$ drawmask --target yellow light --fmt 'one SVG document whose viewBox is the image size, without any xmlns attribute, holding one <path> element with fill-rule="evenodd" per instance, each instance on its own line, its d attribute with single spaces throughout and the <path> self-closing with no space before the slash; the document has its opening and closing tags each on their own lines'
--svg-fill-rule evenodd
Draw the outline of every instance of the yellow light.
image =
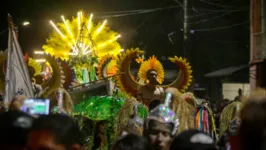
<svg viewBox="0 0 266 150">
<path fill-rule="evenodd" d="M 60 35 L 62 38 L 66 38 L 66 37 L 57 27 L 53 22 L 54 21 L 50 21 L 50 23 Z"/>
<path fill-rule="evenodd" d="M 91 29 L 91 25 L 93 16 L 93 14 L 91 14 L 89 19 L 88 26 L 88 31 L 90 34 Z"/>
<path fill-rule="evenodd" d="M 87 45 L 86 48 L 83 49 L 83 52 L 86 53 L 89 48 L 89 45 Z"/>
<path fill-rule="evenodd" d="M 42 51 L 41 51 L 34 51 L 34 54 L 41 54 L 42 55 L 46 53 Z"/>
<path fill-rule="evenodd" d="M 78 15 L 78 29 L 80 32 L 81 28 L 81 16 L 79 11 L 77 15 Z"/>
<path fill-rule="evenodd" d="M 43 63 L 41 62 L 46 62 L 46 59 L 36 59 L 36 62 Z"/>
<path fill-rule="evenodd" d="M 96 34 L 99 34 L 107 22 L 107 20 L 105 20 L 101 26 L 97 29 Z"/>
<path fill-rule="evenodd" d="M 78 53 L 78 51 L 75 45 L 72 45 L 69 41 L 68 44 L 75 53 Z"/>
<path fill-rule="evenodd" d="M 118 35 L 112 39 L 111 39 L 106 42 L 99 44 L 98 47 L 103 47 L 115 41 L 122 36 L 120 34 Z"/>
<path fill-rule="evenodd" d="M 78 55 L 78 53 L 69 53 L 69 55 Z"/>
<path fill-rule="evenodd" d="M 101 57 L 104 54 L 113 52 L 117 54 L 121 48 L 119 44 L 115 41 L 122 36 L 111 30 L 105 30 L 108 22 L 105 20 L 103 20 L 97 24 L 94 24 L 94 16 L 93 12 L 88 15 L 80 11 L 77 11 L 75 17 L 71 18 L 73 19 L 68 18 L 62 14 L 60 17 L 61 23 L 59 24 L 51 21 L 51 23 L 55 29 L 53 29 L 54 31 L 49 39 L 53 39 L 49 41 L 48 40 L 46 45 L 44 45 L 44 50 L 50 53 L 54 53 L 55 57 L 69 58 L 69 52 L 80 55 L 86 54 L 90 56 L 93 52 Z M 104 35 L 102 38 L 98 36 Z M 83 44 L 79 44 L 81 40 Z M 83 27 L 86 28 L 83 32 Z M 106 49 L 108 45 L 110 48 Z M 93 51 L 89 54 L 90 50 Z M 85 26 L 82 25 L 85 23 Z"/>
<path fill-rule="evenodd" d="M 83 16 L 83 15 L 82 11 L 80 11 L 80 16 L 82 22 Z"/>
<path fill-rule="evenodd" d="M 29 21 L 25 21 L 24 23 L 23 21 L 23 26 L 26 26 L 30 24 L 30 22 Z"/>
<path fill-rule="evenodd" d="M 85 47 L 85 43 L 82 43 L 82 48 L 84 51 Z"/>
<path fill-rule="evenodd" d="M 61 16 L 62 19 L 66 27 L 67 31 L 71 36 L 73 39 L 73 33 L 71 31 L 69 26 L 64 17 L 65 16 Z"/>
<path fill-rule="evenodd" d="M 85 55 L 92 52 L 92 50 L 90 50 L 83 53 Z"/>
<path fill-rule="evenodd" d="M 119 52 L 124 52 L 124 49 L 120 49 L 122 50 L 119 50 Z"/>
<path fill-rule="evenodd" d="M 118 34 L 115 38 L 115 40 L 121 37 L 120 33 L 119 36 Z"/>
</svg>

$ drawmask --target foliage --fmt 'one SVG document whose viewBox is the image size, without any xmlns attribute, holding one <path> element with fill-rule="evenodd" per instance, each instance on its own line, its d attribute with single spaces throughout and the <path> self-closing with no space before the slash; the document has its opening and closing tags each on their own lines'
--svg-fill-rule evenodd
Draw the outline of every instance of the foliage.
<svg viewBox="0 0 266 150">
<path fill-rule="evenodd" d="M 82 143 L 89 146 L 89 150 L 93 145 L 93 140 L 95 129 L 95 127 L 98 121 L 103 120 L 109 121 L 108 122 L 108 131 L 107 129 L 108 145 L 103 149 L 107 149 L 111 147 L 115 138 L 114 131 L 116 131 L 118 120 L 118 113 L 119 113 L 126 98 L 127 98 L 126 95 L 121 92 L 116 92 L 114 96 L 96 96 L 89 98 L 81 103 L 74 106 L 74 115 L 77 115 L 76 120 L 78 123 L 83 132 L 81 140 L 81 144 Z M 147 116 L 148 112 L 147 108 L 141 104 L 139 106 L 138 104 L 139 115 L 141 118 L 145 118 Z M 86 119 L 83 118 L 88 118 Z"/>
<path fill-rule="evenodd" d="M 124 101 L 124 99 L 115 97 L 105 96 L 96 96 L 89 98 L 89 99 L 82 102 L 74 107 L 74 110 L 75 114 L 84 116 L 92 120 L 108 120 L 112 115 L 117 115 L 121 108 Z"/>
</svg>

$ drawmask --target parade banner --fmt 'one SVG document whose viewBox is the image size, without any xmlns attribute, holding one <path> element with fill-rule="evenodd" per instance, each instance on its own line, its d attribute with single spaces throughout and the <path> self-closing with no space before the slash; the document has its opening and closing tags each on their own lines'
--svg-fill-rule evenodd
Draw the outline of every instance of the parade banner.
<svg viewBox="0 0 266 150">
<path fill-rule="evenodd" d="M 23 55 L 21 48 L 18 42 L 17 32 L 12 20 L 12 18 L 8 13 L 9 38 L 8 41 L 8 54 L 6 70 L 5 83 L 5 88 L 4 99 L 5 103 L 7 103 L 11 101 L 14 96 L 19 95 L 23 95 L 29 97 L 33 97 L 33 94 L 32 83 L 30 79 L 29 72 L 25 61 Z"/>
</svg>

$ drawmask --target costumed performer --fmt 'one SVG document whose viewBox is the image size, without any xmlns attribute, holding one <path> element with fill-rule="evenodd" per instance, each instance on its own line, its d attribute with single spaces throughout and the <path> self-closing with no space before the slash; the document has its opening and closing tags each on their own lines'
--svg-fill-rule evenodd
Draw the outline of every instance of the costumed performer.
<svg viewBox="0 0 266 150">
<path fill-rule="evenodd" d="M 159 82 L 158 81 L 158 72 L 161 73 L 161 72 L 154 69 L 154 68 L 150 68 L 152 69 L 147 70 L 144 78 L 141 72 L 140 75 L 142 76 L 141 79 L 143 79 L 147 81 L 148 82 L 147 84 L 142 86 L 139 88 L 136 96 L 138 100 L 142 102 L 144 104 L 148 106 L 152 100 L 156 99 L 159 100 L 163 100 L 164 94 L 164 89 L 162 87 L 158 86 Z M 142 69 L 144 68 L 139 68 Z M 144 70 L 143 72 L 145 72 Z"/>
<path fill-rule="evenodd" d="M 145 121 L 144 128 L 144 135 L 148 140 L 153 148 L 157 150 L 169 150 L 172 140 L 175 135 L 179 125 L 179 120 L 174 111 L 170 108 L 172 97 L 171 93 L 166 93 L 165 103 L 158 106 L 152 110 L 150 112 L 148 116 Z"/>
<path fill-rule="evenodd" d="M 207 102 L 202 102 L 202 104 L 198 105 L 197 110 L 196 108 L 195 119 L 195 127 L 199 130 L 203 132 L 204 132 L 210 136 L 215 140 L 217 139 L 216 127 L 213 113 Z"/>
<path fill-rule="evenodd" d="M 185 92 L 187 93 L 182 94 L 182 98 L 189 104 L 193 107 L 196 108 L 197 106 L 197 102 L 196 98 L 195 98 L 193 93 L 189 92 Z"/>
<path fill-rule="evenodd" d="M 219 134 L 221 138 L 224 134 L 225 134 L 229 127 L 231 123 L 236 117 L 242 106 L 242 104 L 241 99 L 236 99 L 224 108 L 220 116 L 220 127 Z"/>
<path fill-rule="evenodd" d="M 166 93 L 171 93 L 172 95 L 171 104 L 170 106 L 173 111 L 174 111 L 179 120 L 179 129 L 177 133 L 179 133 L 186 130 L 195 128 L 194 122 L 195 118 L 194 115 L 194 111 L 195 109 L 182 98 L 182 94 L 178 91 L 178 89 L 171 87 L 170 87 L 165 90 Z"/>
<path fill-rule="evenodd" d="M 136 49 L 134 50 L 129 50 L 119 55 L 117 63 L 118 68 L 117 73 L 121 75 L 116 78 L 119 89 L 130 97 L 128 100 L 126 100 L 119 114 L 118 119 L 117 132 L 115 133 L 121 134 L 123 128 L 127 126 L 128 121 L 133 114 L 133 107 L 136 105 L 143 105 L 148 107 L 151 103 L 154 100 L 162 102 L 164 95 L 164 90 L 168 87 L 173 87 L 177 88 L 181 91 L 184 92 L 188 87 L 192 81 L 192 75 L 191 77 L 192 72 L 191 67 L 188 62 L 184 59 L 176 56 L 168 59 L 175 64 L 179 69 L 177 77 L 171 84 L 165 85 L 161 85 L 164 79 L 164 73 L 163 66 L 155 56 L 150 57 L 149 59 L 141 63 L 141 65 L 138 74 L 140 82 L 136 81 L 133 77 L 130 71 L 130 65 L 133 59 L 140 55 L 144 52 Z M 180 109 L 187 109 L 181 103 L 176 104 L 181 104 Z M 189 128 L 191 125 L 185 122 L 185 127 Z M 134 98 L 136 96 L 137 100 Z M 190 106 L 187 104 L 188 108 Z"/>
</svg>

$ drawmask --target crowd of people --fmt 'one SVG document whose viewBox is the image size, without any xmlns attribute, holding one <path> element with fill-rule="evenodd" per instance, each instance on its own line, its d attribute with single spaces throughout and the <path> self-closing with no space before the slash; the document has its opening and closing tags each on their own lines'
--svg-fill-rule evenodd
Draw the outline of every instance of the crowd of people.
<svg viewBox="0 0 266 150">
<path fill-rule="evenodd" d="M 107 140 L 104 132 L 105 126 L 109 122 L 101 121 L 95 129 L 100 134 L 95 134 L 94 143 L 91 147 L 94 150 L 100 149 L 123 150 L 219 150 L 259 150 L 266 149 L 266 138 L 265 134 L 266 128 L 266 90 L 260 89 L 252 93 L 247 97 L 243 96 L 241 90 L 235 100 L 221 105 L 220 109 L 213 112 L 209 106 L 212 106 L 207 101 L 200 104 L 194 102 L 191 93 L 185 97 L 181 97 L 181 93 L 175 88 L 170 87 L 166 89 L 158 88 L 156 80 L 157 76 L 156 71 L 150 71 L 146 74 L 150 82 L 139 90 L 137 96 L 139 96 L 138 102 L 142 102 L 149 107 L 149 113 L 143 121 L 140 117 L 139 119 L 137 107 L 133 107 L 134 111 L 129 118 L 127 124 L 118 129 L 118 135 L 112 142 L 111 146 L 103 147 L 102 145 L 106 144 Z M 0 149 L 7 150 L 79 150 L 86 149 L 80 139 L 82 137 L 81 129 L 68 109 L 65 111 L 53 111 L 49 114 L 43 115 L 33 115 L 20 111 L 26 98 L 22 96 L 16 96 L 10 103 L 8 109 L 1 109 L 0 120 Z M 124 114 L 123 107 L 117 120 L 118 124 Z M 215 127 L 215 119 L 217 126 Z M 214 116 L 214 120 L 211 116 Z"/>
<path fill-rule="evenodd" d="M 181 120 L 176 119 L 174 112 L 170 108 L 169 102 L 161 103 L 156 101 L 150 104 L 150 112 L 143 125 L 143 135 L 138 135 L 130 133 L 121 134 L 113 143 L 110 149 L 115 150 L 149 150 L 153 149 L 158 150 L 212 150 L 221 149 L 244 150 L 260 150 L 266 148 L 265 128 L 266 114 L 266 90 L 259 90 L 251 94 L 248 98 L 242 97 L 240 102 L 244 104 L 239 112 L 238 123 L 234 119 L 223 136 L 222 135 L 216 140 L 207 134 L 196 129 L 188 129 L 179 133 L 178 134 L 179 125 Z M 82 143 L 80 143 L 81 130 L 72 117 L 64 114 L 57 114 L 41 115 L 37 117 L 31 115 L 20 111 L 16 106 L 18 106 L 18 100 L 10 105 L 9 110 L 0 114 L 0 149 L 7 150 L 78 150 L 83 149 Z"/>
</svg>

